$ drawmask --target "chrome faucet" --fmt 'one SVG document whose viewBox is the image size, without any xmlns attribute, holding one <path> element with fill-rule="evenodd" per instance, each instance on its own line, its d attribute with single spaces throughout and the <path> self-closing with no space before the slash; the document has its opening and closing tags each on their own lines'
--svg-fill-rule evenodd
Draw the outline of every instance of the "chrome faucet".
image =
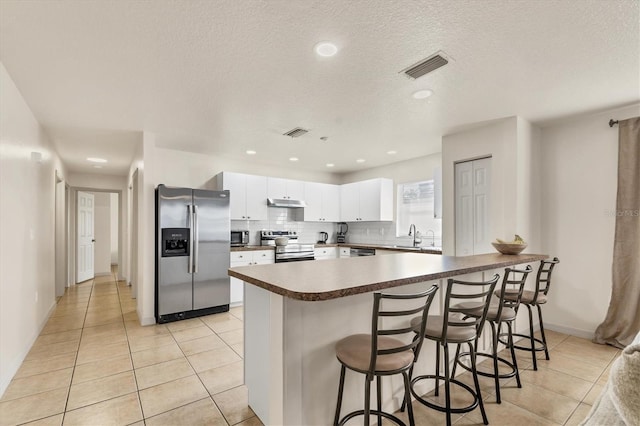
<svg viewBox="0 0 640 426">
<path fill-rule="evenodd" d="M 415 247 L 419 245 L 422 241 L 416 228 L 414 224 L 411 224 L 410 227 L 408 235 L 413 237 L 413 247 Z"/>
<path fill-rule="evenodd" d="M 432 247 L 436 246 L 435 245 L 435 234 L 433 230 L 430 229 L 426 231 L 425 235 L 426 235 L 427 237 L 430 232 L 432 237 L 432 241 L 430 245 Z"/>
</svg>

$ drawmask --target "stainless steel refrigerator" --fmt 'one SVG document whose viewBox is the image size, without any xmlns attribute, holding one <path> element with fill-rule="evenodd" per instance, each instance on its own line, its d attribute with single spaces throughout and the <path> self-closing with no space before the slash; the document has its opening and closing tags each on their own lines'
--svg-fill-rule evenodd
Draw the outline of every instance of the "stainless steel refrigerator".
<svg viewBox="0 0 640 426">
<path fill-rule="evenodd" d="M 230 282 L 227 272 L 230 260 L 230 224 L 229 191 L 213 191 L 183 188 L 175 188 L 159 185 L 156 189 L 156 289 L 155 308 L 156 322 L 162 323 L 229 310 L 230 294 Z"/>
</svg>

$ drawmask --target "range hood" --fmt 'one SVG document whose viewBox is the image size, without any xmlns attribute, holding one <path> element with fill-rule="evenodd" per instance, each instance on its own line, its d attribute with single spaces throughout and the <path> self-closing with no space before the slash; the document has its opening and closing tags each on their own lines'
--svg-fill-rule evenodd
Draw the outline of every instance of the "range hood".
<svg viewBox="0 0 640 426">
<path fill-rule="evenodd" d="M 301 200 L 283 199 L 279 199 L 269 198 L 267 200 L 267 206 L 270 207 L 296 208 L 302 208 L 307 207 L 306 203 Z"/>
</svg>

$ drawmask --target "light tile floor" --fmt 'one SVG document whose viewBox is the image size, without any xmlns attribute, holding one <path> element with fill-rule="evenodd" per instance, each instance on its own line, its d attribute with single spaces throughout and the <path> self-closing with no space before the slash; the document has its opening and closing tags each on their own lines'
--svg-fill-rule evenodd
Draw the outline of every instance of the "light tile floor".
<svg viewBox="0 0 640 426">
<path fill-rule="evenodd" d="M 230 312 L 167 324 L 143 327 L 138 324 L 135 302 L 131 297 L 130 287 L 108 275 L 68 289 L 0 401 L 0 426 L 20 424 L 45 425 L 201 425 L 232 425 L 253 426 L 262 424 L 247 405 L 247 391 L 243 384 L 243 308 L 232 308 Z M 585 417 L 604 386 L 612 362 L 621 352 L 615 348 L 593 344 L 587 340 L 548 331 L 551 360 L 547 361 L 539 354 L 539 371 L 533 371 L 530 353 L 517 351 L 523 387 L 518 390 L 514 379 L 502 380 L 502 404 L 496 404 L 492 379 L 480 378 L 490 425 L 577 425 Z M 445 415 L 413 402 L 417 425 L 445 424 Z M 478 409 L 468 414 L 454 416 L 455 425 L 482 424 Z M 466 395 L 454 392 L 453 404 L 465 404 Z M 459 378 L 471 384 L 469 372 Z"/>
<path fill-rule="evenodd" d="M 140 327 L 136 312 L 136 301 L 131 298 L 131 289 L 122 282 L 116 282 L 114 276 L 104 276 L 70 288 L 58 302 L 54 312 L 0 401 L 0 425 L 30 424 L 35 425 L 228 425 L 253 426 L 262 424 L 247 405 L 247 391 L 243 383 L 243 369 L 242 308 L 232 308 L 230 312 L 163 325 Z"/>
</svg>

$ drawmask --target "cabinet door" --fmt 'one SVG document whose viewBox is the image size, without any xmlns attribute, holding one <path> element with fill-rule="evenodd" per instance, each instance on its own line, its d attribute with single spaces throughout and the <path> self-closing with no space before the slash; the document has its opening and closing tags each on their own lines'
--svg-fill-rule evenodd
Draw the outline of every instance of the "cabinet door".
<svg viewBox="0 0 640 426">
<path fill-rule="evenodd" d="M 340 216 L 342 221 L 349 222 L 353 222 L 359 219 L 359 194 L 358 183 L 351 183 L 340 186 Z"/>
<path fill-rule="evenodd" d="M 230 277 L 230 306 L 238 306 L 243 304 L 243 281 L 234 277 Z M 230 259 L 230 267 L 247 266 L 251 265 L 251 261 L 252 257 L 251 252 L 246 252 L 231 252 Z"/>
<path fill-rule="evenodd" d="M 350 248 L 348 247 L 340 247 L 339 250 L 339 257 L 342 258 L 346 258 L 350 257 Z"/>
<path fill-rule="evenodd" d="M 286 184 L 287 196 L 289 199 L 298 200 L 304 200 L 304 182 L 296 180 L 287 180 Z"/>
<path fill-rule="evenodd" d="M 324 221 L 331 222 L 340 222 L 340 204 L 341 200 L 340 193 L 340 188 L 338 185 L 326 184 L 322 184 L 322 216 Z"/>
<path fill-rule="evenodd" d="M 234 173 L 225 173 L 223 175 L 223 190 L 230 190 L 230 218 L 233 220 L 246 220 L 247 201 L 246 192 L 246 175 Z"/>
<path fill-rule="evenodd" d="M 287 181 L 286 179 L 267 177 L 267 197 L 277 199 L 287 199 Z"/>
<path fill-rule="evenodd" d="M 359 182 L 359 216 L 362 221 L 380 221 L 380 181 L 376 179 L 373 180 L 370 180 Z"/>
<path fill-rule="evenodd" d="M 249 220 L 267 220 L 268 216 L 267 209 L 267 178 L 262 176 L 246 175 L 246 215 Z"/>
<path fill-rule="evenodd" d="M 322 221 L 323 217 L 323 183 L 305 182 L 304 187 L 304 200 L 307 205 L 304 210 L 304 222 L 313 222 Z"/>
</svg>

